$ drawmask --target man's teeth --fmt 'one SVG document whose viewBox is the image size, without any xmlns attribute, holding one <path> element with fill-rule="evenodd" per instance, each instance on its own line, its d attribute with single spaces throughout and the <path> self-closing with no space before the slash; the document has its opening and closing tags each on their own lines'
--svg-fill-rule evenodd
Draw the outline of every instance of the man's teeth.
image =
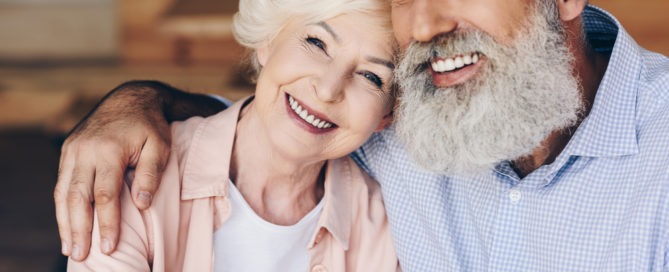
<svg viewBox="0 0 669 272">
<path fill-rule="evenodd" d="M 309 114 L 307 110 L 302 108 L 295 99 L 294 99 L 289 95 L 288 97 L 291 108 L 298 116 L 308 123 L 315 127 L 320 128 L 329 128 L 333 126 L 333 124 L 317 118 L 313 115 Z"/>
<path fill-rule="evenodd" d="M 475 52 L 462 56 L 458 56 L 453 58 L 441 59 L 432 61 L 431 66 L 433 71 L 440 73 L 443 72 L 449 72 L 463 67 L 469 65 L 477 63 L 479 59 L 479 54 Z"/>
</svg>

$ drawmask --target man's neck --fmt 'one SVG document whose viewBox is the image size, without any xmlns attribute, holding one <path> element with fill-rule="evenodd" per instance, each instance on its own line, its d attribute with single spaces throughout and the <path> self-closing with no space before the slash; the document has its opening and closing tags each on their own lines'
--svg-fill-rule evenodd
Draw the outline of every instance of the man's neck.
<svg viewBox="0 0 669 272">
<path fill-rule="evenodd" d="M 566 146 L 583 119 L 587 117 L 593 105 L 598 88 L 608 66 L 609 56 L 598 53 L 586 44 L 582 37 L 577 37 L 572 33 L 581 33 L 582 25 L 581 18 L 564 24 L 568 34 L 567 38 L 569 51 L 574 55 L 574 67 L 573 72 L 580 84 L 580 88 L 583 104 L 583 110 L 580 114 L 579 120 L 571 127 L 555 131 L 545 138 L 541 145 L 533 150 L 531 154 L 513 161 L 512 164 L 515 171 L 521 178 L 526 176 L 543 165 L 549 164 L 553 162 Z"/>
</svg>

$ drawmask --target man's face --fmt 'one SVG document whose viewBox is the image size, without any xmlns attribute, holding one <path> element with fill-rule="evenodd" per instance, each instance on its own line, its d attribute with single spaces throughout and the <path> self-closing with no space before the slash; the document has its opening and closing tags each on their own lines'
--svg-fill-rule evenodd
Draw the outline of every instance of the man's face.
<svg viewBox="0 0 669 272">
<path fill-rule="evenodd" d="M 394 32 L 401 48 L 405 51 L 412 42 L 428 42 L 443 34 L 455 32 L 465 32 L 469 30 L 476 30 L 487 34 L 501 44 L 509 46 L 528 17 L 528 7 L 530 0 L 510 0 L 504 1 L 492 0 L 392 0 L 392 19 Z M 487 59 L 478 52 L 461 52 L 456 55 L 448 56 L 441 56 L 433 62 L 434 67 L 432 75 L 433 83 L 439 87 L 447 87 L 465 82 L 475 76 L 484 65 Z M 473 58 L 477 62 L 472 62 L 469 58 Z"/>
<path fill-rule="evenodd" d="M 440 1 L 420 0 L 393 1 L 393 22 L 395 34 L 404 52 L 395 74 L 401 90 L 396 119 L 397 133 L 416 162 L 425 169 L 448 174 L 473 174 L 489 169 L 502 160 L 513 160 L 529 154 L 553 131 L 571 126 L 577 119 L 582 104 L 577 80 L 572 75 L 572 56 L 567 48 L 565 32 L 557 13 L 556 0 L 513 0 L 509 1 L 487 0 L 444 0 Z"/>
</svg>

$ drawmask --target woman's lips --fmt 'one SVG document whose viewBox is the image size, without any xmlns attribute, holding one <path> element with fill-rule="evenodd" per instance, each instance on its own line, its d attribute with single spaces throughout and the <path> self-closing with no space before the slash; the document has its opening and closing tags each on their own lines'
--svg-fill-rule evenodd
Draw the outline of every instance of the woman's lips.
<svg viewBox="0 0 669 272">
<path fill-rule="evenodd" d="M 337 125 L 325 117 L 323 114 L 319 113 L 298 101 L 298 100 L 286 93 L 286 103 L 287 109 L 290 115 L 303 127 L 309 131 L 315 133 L 324 133 L 332 130 L 338 127 Z"/>
</svg>

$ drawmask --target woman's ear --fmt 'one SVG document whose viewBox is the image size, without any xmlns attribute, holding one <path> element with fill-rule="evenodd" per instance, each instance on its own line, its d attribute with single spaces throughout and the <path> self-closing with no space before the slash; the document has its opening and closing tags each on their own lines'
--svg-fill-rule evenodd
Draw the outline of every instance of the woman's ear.
<svg viewBox="0 0 669 272">
<path fill-rule="evenodd" d="M 570 21 L 580 16 L 587 4 L 588 0 L 556 0 L 558 8 L 560 19 L 565 22 Z"/>
<path fill-rule="evenodd" d="M 270 53 L 270 46 L 269 42 L 264 42 L 257 48 L 256 48 L 255 52 L 257 60 L 261 67 L 265 66 L 268 60 Z"/>
<path fill-rule="evenodd" d="M 393 119 L 393 111 L 390 111 L 389 113 L 382 118 L 374 132 L 379 132 L 386 128 L 389 124 L 390 125 Z"/>
</svg>

